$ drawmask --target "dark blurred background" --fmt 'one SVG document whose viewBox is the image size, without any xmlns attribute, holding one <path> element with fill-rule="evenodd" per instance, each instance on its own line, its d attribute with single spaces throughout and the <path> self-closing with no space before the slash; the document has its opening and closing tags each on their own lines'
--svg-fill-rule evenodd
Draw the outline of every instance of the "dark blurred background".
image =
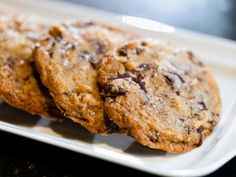
<svg viewBox="0 0 236 177">
<path fill-rule="evenodd" d="M 68 1 L 88 6 L 118 13 L 146 18 L 159 21 L 167 24 L 175 26 L 192 30 L 236 40 L 236 0 L 68 0 Z"/>
<path fill-rule="evenodd" d="M 9 177 L 13 176 L 24 177 L 67 177 L 88 176 L 96 174 L 96 176 L 153 176 L 149 174 L 97 159 L 48 145 L 31 140 L 6 133 L 0 132 L 1 145 L 0 148 L 0 177 Z M 72 2 L 106 10 L 124 14 L 148 18 L 179 27 L 201 32 L 226 38 L 236 40 L 236 0 L 122 0 L 68 0 Z M 225 176 L 230 177 L 236 177 L 236 157 L 219 170 L 207 177 L 221 177 Z"/>
</svg>

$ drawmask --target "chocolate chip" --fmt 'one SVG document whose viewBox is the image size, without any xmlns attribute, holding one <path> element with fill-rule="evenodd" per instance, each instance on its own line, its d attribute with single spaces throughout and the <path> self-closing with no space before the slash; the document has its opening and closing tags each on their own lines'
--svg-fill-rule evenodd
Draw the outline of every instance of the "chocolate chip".
<svg viewBox="0 0 236 177">
<path fill-rule="evenodd" d="M 188 134 L 190 134 L 191 130 L 192 129 L 188 126 L 185 126 L 183 127 L 184 129 L 187 133 Z"/>
<path fill-rule="evenodd" d="M 54 47 L 56 44 L 55 40 L 52 40 L 51 45 L 51 47 Z"/>
<path fill-rule="evenodd" d="M 174 82 L 173 78 L 170 77 L 166 75 L 164 75 L 165 80 L 168 85 L 173 86 Z"/>
<path fill-rule="evenodd" d="M 152 136 L 150 137 L 149 138 L 151 142 L 155 143 L 159 142 L 159 133 L 156 131 L 152 131 Z"/>
<path fill-rule="evenodd" d="M 199 102 L 198 103 L 200 111 L 208 110 L 208 109 L 206 105 L 203 101 Z"/>
<path fill-rule="evenodd" d="M 44 41 L 46 41 L 46 42 L 52 39 L 48 36 L 45 38 L 44 37 Z"/>
<path fill-rule="evenodd" d="M 154 137 L 156 138 L 152 137 L 150 139 L 151 142 L 156 143 L 159 141 L 158 138 Z"/>
<path fill-rule="evenodd" d="M 91 55 L 89 51 L 85 50 L 83 51 L 79 54 L 81 56 L 79 56 L 82 60 L 89 61 L 91 57 Z"/>
<path fill-rule="evenodd" d="M 97 53 L 100 54 L 104 54 L 106 51 L 106 46 L 103 44 L 99 42 L 98 41 L 95 45 L 96 49 L 97 49 Z"/>
<path fill-rule="evenodd" d="M 70 48 L 71 47 L 71 43 L 70 42 L 66 42 L 63 44 L 65 48 Z"/>
<path fill-rule="evenodd" d="M 63 95 L 67 97 L 71 94 L 68 92 L 63 92 Z"/>
<path fill-rule="evenodd" d="M 146 71 L 150 69 L 151 67 L 151 65 L 149 64 L 142 64 L 138 66 L 139 71 Z"/>
<path fill-rule="evenodd" d="M 213 126 L 217 125 L 216 124 L 216 121 L 215 120 L 211 120 L 207 122 Z"/>
<path fill-rule="evenodd" d="M 85 118 L 81 117 L 78 119 L 80 120 L 87 123 L 88 121 L 89 123 L 89 120 Z"/>
<path fill-rule="evenodd" d="M 126 73 L 118 75 L 117 79 L 118 78 L 124 78 L 131 77 L 130 73 L 126 72 Z"/>
<path fill-rule="evenodd" d="M 98 68 L 101 61 L 97 58 L 91 57 L 89 61 L 90 61 L 90 63 L 94 69 L 97 69 Z"/>
<path fill-rule="evenodd" d="M 195 58 L 194 54 L 190 51 L 187 52 L 189 60 L 194 64 L 199 65 L 197 66 L 203 67 L 204 65 L 202 62 L 196 59 Z"/>
<path fill-rule="evenodd" d="M 201 77 L 197 76 L 197 80 L 200 82 L 204 81 L 203 80 Z"/>
<path fill-rule="evenodd" d="M 94 22 L 91 21 L 83 23 L 83 27 L 88 27 L 94 25 Z"/>
<path fill-rule="evenodd" d="M 76 47 L 75 44 L 72 44 L 71 49 L 74 50 L 75 50 Z"/>
<path fill-rule="evenodd" d="M 23 78 L 24 81 L 28 81 L 30 79 L 30 75 L 27 76 Z"/>
<path fill-rule="evenodd" d="M 204 137 L 203 133 L 204 129 L 203 127 L 200 127 L 197 129 L 197 133 L 199 134 L 199 143 L 197 145 L 198 147 L 202 144 Z"/>
<path fill-rule="evenodd" d="M 180 90 L 179 90 L 181 86 L 179 82 L 177 81 L 176 80 L 176 76 L 182 84 L 186 82 L 185 81 L 181 75 L 175 72 L 172 72 L 168 71 L 164 76 L 165 82 L 169 85 L 170 85 L 173 90 L 174 88 L 174 92 L 175 91 L 177 95 L 180 95 Z"/>
<path fill-rule="evenodd" d="M 179 118 L 179 120 L 183 123 L 185 120 L 183 118 Z"/>
<path fill-rule="evenodd" d="M 190 51 L 188 51 L 187 53 L 188 55 L 188 57 L 191 61 L 194 57 L 194 54 Z"/>
<path fill-rule="evenodd" d="M 104 118 L 105 116 L 104 122 L 106 126 L 107 128 L 108 126 L 109 132 L 107 133 L 112 133 L 117 132 L 121 129 L 106 115 L 108 114 L 104 113 Z"/>
<path fill-rule="evenodd" d="M 61 42 L 62 38 L 60 36 L 56 36 L 55 39 L 57 42 Z"/>
<path fill-rule="evenodd" d="M 201 61 L 197 61 L 196 64 L 201 67 L 205 66 L 204 65 Z"/>
<path fill-rule="evenodd" d="M 128 49 L 126 45 L 125 47 L 123 47 L 117 50 L 118 55 L 124 57 L 128 56 Z"/>
<path fill-rule="evenodd" d="M 144 49 L 140 48 L 136 48 L 132 50 L 132 54 L 135 55 L 140 55 L 143 51 L 144 53 Z"/>
<path fill-rule="evenodd" d="M 55 52 L 51 51 L 50 50 L 49 55 L 51 59 L 53 57 L 53 53 Z"/>
</svg>

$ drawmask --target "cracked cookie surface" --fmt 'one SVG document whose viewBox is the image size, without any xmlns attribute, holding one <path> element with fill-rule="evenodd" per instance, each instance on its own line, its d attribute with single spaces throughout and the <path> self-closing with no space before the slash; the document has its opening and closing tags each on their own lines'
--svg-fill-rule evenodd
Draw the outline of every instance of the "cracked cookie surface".
<svg viewBox="0 0 236 177">
<path fill-rule="evenodd" d="M 0 97 L 5 101 L 14 107 L 24 110 L 32 114 L 44 116 L 44 117 L 55 118 L 61 117 L 60 111 L 57 109 L 52 101 L 49 97 L 49 95 L 41 85 L 37 79 L 36 81 L 35 73 L 33 69 L 33 65 L 32 52 L 34 48 L 35 44 L 39 37 L 45 31 L 47 27 L 42 21 L 32 17 L 27 17 L 14 11 L 1 10 L 0 15 L 0 84 Z"/>
<path fill-rule="evenodd" d="M 97 68 L 102 59 L 109 51 L 123 42 L 133 38 L 137 36 L 130 32 L 122 29 L 109 26 L 105 24 L 88 21 L 84 22 L 80 21 L 72 21 L 51 28 L 48 36 L 40 41 L 40 46 L 36 49 L 35 54 L 37 70 L 40 74 L 43 84 L 49 89 L 50 93 L 58 107 L 63 112 L 65 116 L 80 124 L 90 131 L 96 133 L 106 134 L 116 131 L 117 127 L 104 115 L 103 102 L 101 98 L 97 84 Z"/>
<path fill-rule="evenodd" d="M 141 39 L 129 42 L 122 47 L 118 48 L 113 54 L 105 59 L 100 66 L 98 72 L 98 82 L 102 90 L 102 94 L 105 100 L 105 109 L 108 115 L 120 128 L 124 129 L 140 143 L 155 149 L 159 149 L 174 153 L 179 153 L 188 151 L 196 147 L 201 145 L 202 141 L 208 136 L 219 121 L 221 110 L 221 103 L 217 85 L 210 70 L 190 51 L 184 51 L 158 41 L 149 41 L 145 39 Z"/>
</svg>

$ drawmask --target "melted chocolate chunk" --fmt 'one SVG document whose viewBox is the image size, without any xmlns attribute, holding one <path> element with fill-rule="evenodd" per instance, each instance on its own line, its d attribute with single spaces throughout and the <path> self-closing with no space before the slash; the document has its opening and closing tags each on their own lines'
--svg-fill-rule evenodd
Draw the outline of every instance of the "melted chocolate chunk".
<svg viewBox="0 0 236 177">
<path fill-rule="evenodd" d="M 138 73 L 137 77 L 131 76 L 130 74 L 132 73 L 126 72 L 123 74 L 121 74 L 114 78 L 109 78 L 110 81 L 117 79 L 127 78 L 131 78 L 131 80 L 139 85 L 142 90 L 146 93 L 147 93 L 147 90 L 145 86 L 145 82 L 142 81 L 143 77 L 139 74 Z"/>
<path fill-rule="evenodd" d="M 131 77 L 133 81 L 137 83 L 137 85 L 138 83 L 140 87 L 146 94 L 147 92 L 147 90 L 145 86 L 145 82 L 142 81 L 143 77 L 140 75 L 139 75 L 135 78 L 136 77 Z"/>
<path fill-rule="evenodd" d="M 181 75 L 177 73 L 173 72 L 166 72 L 168 73 L 164 75 L 165 82 L 169 85 L 170 85 L 172 89 L 174 89 L 177 95 L 180 95 L 180 91 L 179 88 L 180 90 L 180 85 L 178 86 L 177 84 L 179 83 L 175 83 L 176 81 L 176 76 L 180 81 L 181 83 L 185 83 L 185 81 Z"/>
<path fill-rule="evenodd" d="M 124 95 L 128 92 L 122 88 L 119 87 L 118 89 L 114 89 L 114 87 L 112 85 L 108 84 L 106 86 L 105 84 L 104 90 L 105 94 L 110 97 L 112 98 L 116 98 L 118 96 Z"/>
<path fill-rule="evenodd" d="M 129 75 L 131 74 L 127 72 L 125 73 L 120 75 L 119 74 L 117 78 L 123 78 L 132 77 Z"/>
</svg>

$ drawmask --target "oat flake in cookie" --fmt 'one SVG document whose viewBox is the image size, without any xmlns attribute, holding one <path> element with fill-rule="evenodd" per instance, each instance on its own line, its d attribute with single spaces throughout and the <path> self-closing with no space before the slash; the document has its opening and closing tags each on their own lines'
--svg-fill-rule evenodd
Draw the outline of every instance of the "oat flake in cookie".
<svg viewBox="0 0 236 177">
<path fill-rule="evenodd" d="M 103 102 L 97 84 L 97 68 L 103 56 L 109 51 L 123 42 L 135 37 L 134 33 L 121 29 L 112 27 L 105 24 L 88 21 L 89 22 L 71 21 L 51 28 L 48 36 L 40 41 L 40 46 L 35 50 L 36 65 L 42 81 L 45 86 L 49 89 L 50 93 L 58 107 L 65 115 L 67 117 L 87 128 L 90 132 L 105 134 L 115 131 L 117 127 L 104 115 Z"/>
<path fill-rule="evenodd" d="M 179 153 L 189 151 L 194 148 L 200 146 L 202 142 L 207 136 L 211 134 L 212 130 L 218 123 L 221 111 L 221 103 L 218 88 L 211 72 L 196 57 L 191 51 L 182 51 L 158 41 L 149 41 L 142 39 L 130 42 L 116 50 L 113 55 L 104 60 L 99 69 L 98 74 L 99 83 L 103 91 L 103 95 L 105 99 L 105 109 L 109 117 L 121 128 L 127 129 L 129 134 L 133 137 L 140 143 L 155 149 L 159 149 L 173 153 Z"/>
<path fill-rule="evenodd" d="M 35 18 L 29 18 L 22 15 L 17 12 L 9 11 L 9 12 L 1 10 L 0 15 L 0 84 L 0 97 L 5 101 L 14 107 L 24 110 L 32 114 L 40 115 L 45 117 L 56 118 L 61 115 L 59 110 L 57 109 L 47 93 L 42 90 L 40 85 L 38 81 L 36 80 L 32 66 L 32 53 L 35 44 L 38 38 L 46 28 L 45 24 L 39 20 Z"/>
</svg>

